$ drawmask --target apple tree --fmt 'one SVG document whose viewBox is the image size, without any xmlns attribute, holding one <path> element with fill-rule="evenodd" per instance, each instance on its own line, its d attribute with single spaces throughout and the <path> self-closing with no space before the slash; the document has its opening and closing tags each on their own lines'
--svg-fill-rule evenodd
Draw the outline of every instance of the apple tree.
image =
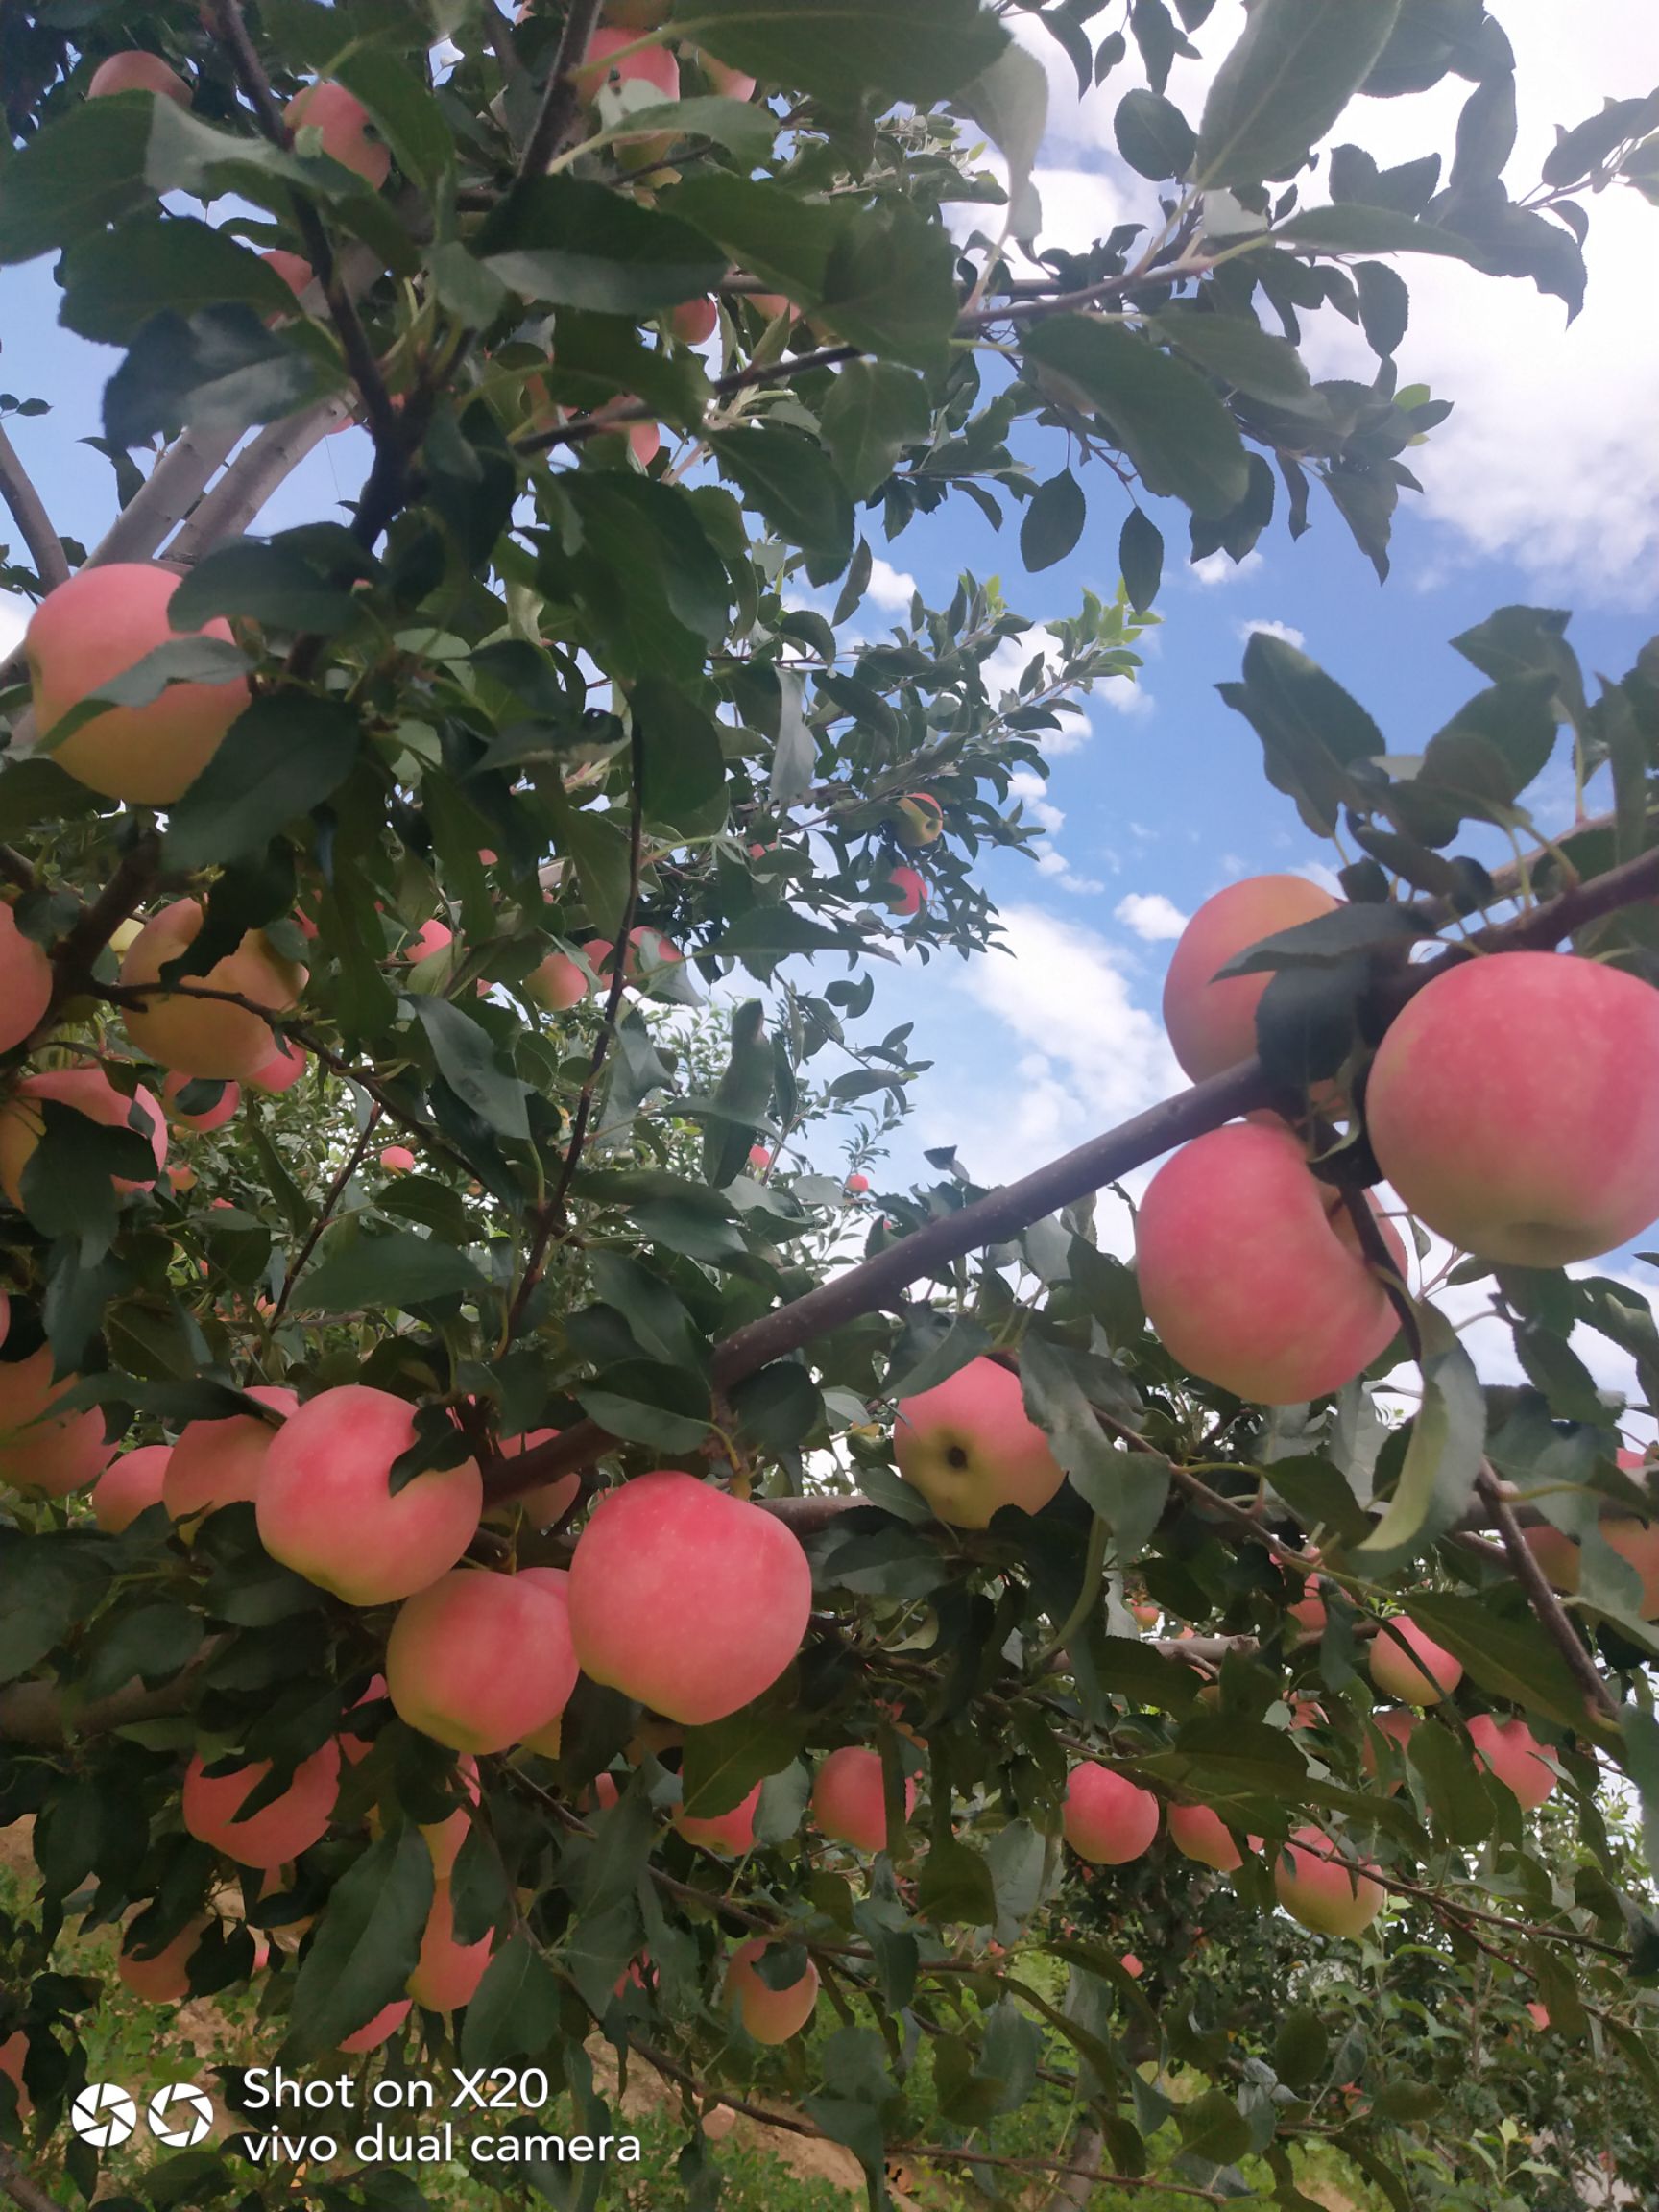
<svg viewBox="0 0 1659 2212">
<path fill-rule="evenodd" d="M 228 2053 L 213 2082 L 230 2128 L 175 2157 L 101 2148 L 67 2129 L 102 1990 L 62 1965 L 65 1929 L 117 1927 L 130 1997 L 253 2001 L 273 2061 L 379 2084 L 501 2067 L 530 2081 L 468 2187 L 586 2208 L 609 2178 L 547 2139 L 615 2136 L 618 2069 L 655 2068 L 685 2121 L 677 2200 L 717 2200 L 712 2103 L 846 2146 L 882 2204 L 892 2160 L 1002 2202 L 1093 2186 L 1301 2205 L 1304 2151 L 1333 2148 L 1393 2206 L 1544 2200 L 1600 2155 L 1598 2112 L 1659 2087 L 1658 1828 L 1659 1527 L 1641 1436 L 1569 1339 L 1607 1338 L 1653 1391 L 1659 1334 L 1626 1277 L 1584 1271 L 1659 1217 L 1659 662 L 1590 686 L 1557 612 L 1508 607 L 1455 641 L 1479 687 L 1409 757 L 1307 655 L 1258 636 L 1226 695 L 1287 806 L 1336 848 L 1344 898 L 1272 877 L 1222 893 L 1177 948 L 1165 1012 L 1190 1090 L 998 1188 L 942 1153 L 931 1184 L 875 1191 L 926 1041 L 881 1020 L 881 964 L 995 946 L 981 854 L 1032 842 L 1014 785 L 1096 683 L 1132 675 L 1170 544 L 1240 561 L 1266 532 L 1347 531 L 1385 577 L 1393 513 L 1453 402 L 1411 381 L 1410 271 L 1427 254 L 1580 305 L 1595 196 L 1655 189 L 1659 101 L 1623 96 L 1565 126 L 1535 187 L 1514 195 L 1515 56 L 1480 0 L 1257 0 L 1229 50 L 1205 0 L 529 0 L 531 4 L 9 7 L 0 262 L 53 256 L 64 327 L 113 351 L 93 443 L 114 469 L 109 526 L 90 548 L 65 539 L 0 421 L 6 589 L 34 606 L 0 695 L 0 1824 L 31 1820 L 36 1893 L 0 1924 L 0 2190 L 17 2203 L 401 2206 L 426 2200 L 387 2160 L 247 2155 L 256 2107 Z M 982 518 L 1037 577 L 1077 545 L 1093 506 L 1123 581 L 1038 624 L 978 575 L 881 630 L 870 596 L 878 546 Z M 1054 56 L 1112 112 L 1146 219 L 1042 250 L 1034 174 Z M 1461 83 L 1454 138 L 1393 167 L 1365 151 L 1368 116 Z M 262 527 L 273 495 L 337 432 L 347 510 Z M 1484 1386 L 1453 1323 L 1472 1288 L 1510 1328 L 1526 1387 Z M 1563 757 L 1613 803 L 1545 838 L 1527 793 Z M 1315 378 L 1303 337 L 1323 308 L 1355 325 L 1369 378 Z M 1160 1160 L 1122 1259 L 1094 1194 Z M 1621 2122 L 1620 2176 L 1655 2185 L 1652 2131 Z M 1527 2104 L 1536 2139 L 1514 2156 L 1494 2078 Z M 1178 58 L 1207 63 L 1201 102 L 1169 96 Z M 1575 2089 L 1545 2097 L 1525 2034 Z"/>
</svg>

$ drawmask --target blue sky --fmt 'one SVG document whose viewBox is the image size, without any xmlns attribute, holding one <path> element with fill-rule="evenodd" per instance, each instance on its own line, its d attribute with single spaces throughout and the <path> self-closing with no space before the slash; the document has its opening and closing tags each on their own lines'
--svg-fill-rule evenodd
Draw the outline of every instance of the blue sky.
<svg viewBox="0 0 1659 2212">
<path fill-rule="evenodd" d="M 1659 526 L 1659 309 L 1645 279 L 1659 252 L 1659 213 L 1623 190 L 1594 204 L 1589 306 L 1569 329 L 1558 301 L 1438 262 L 1407 267 L 1415 318 L 1400 355 L 1402 382 L 1426 382 L 1458 410 L 1416 457 L 1427 496 L 1407 501 L 1396 532 L 1394 578 L 1381 587 L 1333 510 L 1315 501 L 1313 531 L 1292 545 L 1281 523 L 1240 569 L 1218 559 L 1197 574 L 1183 564 L 1180 512 L 1160 514 L 1169 550 L 1157 631 L 1137 693 L 1093 703 L 1086 739 L 1053 759 L 1048 784 L 1026 792 L 1052 830 L 1046 864 L 997 859 L 991 884 L 1005 912 L 1008 953 L 965 965 L 951 958 L 883 973 L 874 1019 L 915 1020 L 915 1050 L 937 1064 L 919 1088 L 913 1132 L 894 1153 L 895 1180 L 921 1171 L 921 1145 L 956 1142 L 978 1178 L 1005 1180 L 1178 1087 L 1156 1014 L 1171 929 L 1206 896 L 1238 875 L 1333 863 L 1262 775 L 1256 737 L 1216 697 L 1214 684 L 1236 674 L 1250 625 L 1278 624 L 1362 699 L 1398 751 L 1415 751 L 1480 681 L 1446 641 L 1500 605 L 1517 600 L 1574 609 L 1572 636 L 1587 670 L 1621 675 L 1654 629 Z M 59 330 L 49 263 L 6 275 L 0 385 L 52 400 L 52 415 L 11 425 L 60 527 L 91 543 L 113 510 L 108 463 L 75 440 L 97 425 L 101 386 L 117 356 Z M 1557 126 L 1659 82 L 1659 12 L 1648 0 L 1585 0 L 1564 44 L 1558 0 L 1494 0 L 1521 58 L 1522 132 L 1511 177 L 1528 182 Z M 960 566 L 1001 576 L 1009 603 L 1042 622 L 1071 611 L 1082 587 L 1112 593 L 1123 495 L 1096 470 L 1086 535 L 1066 564 L 1027 578 L 1012 527 L 998 537 L 965 501 L 887 547 L 890 590 L 946 602 Z M 1112 145 L 1111 113 L 1135 78 L 1121 69 L 1083 106 L 1058 50 L 1037 47 L 1051 71 L 1050 126 L 1037 175 L 1050 240 L 1078 244 L 1148 210 L 1153 189 L 1121 168 Z M 1360 139 L 1386 163 L 1450 143 L 1461 84 L 1420 102 L 1358 104 L 1334 135 Z M 266 529 L 325 514 L 361 480 L 362 439 L 327 439 L 266 511 Z M 1353 332 L 1329 314 L 1309 335 L 1316 374 L 1372 373 Z M 1202 41 L 1217 54 L 1241 19 L 1241 0 L 1220 0 Z M 1178 62 L 1169 92 L 1195 115 L 1206 72 Z M 1552 770 L 1542 786 L 1553 827 L 1570 812 L 1570 785 Z"/>
</svg>

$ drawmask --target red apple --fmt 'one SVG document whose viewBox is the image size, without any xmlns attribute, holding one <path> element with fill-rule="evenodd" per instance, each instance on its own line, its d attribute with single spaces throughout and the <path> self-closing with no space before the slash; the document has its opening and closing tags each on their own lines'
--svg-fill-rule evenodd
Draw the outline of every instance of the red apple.
<svg viewBox="0 0 1659 2212">
<path fill-rule="evenodd" d="M 878 1751 L 859 1746 L 844 1746 L 830 1753 L 818 1767 L 809 1802 L 813 1818 L 824 1834 L 870 1854 L 891 1849 L 882 1759 Z M 918 1788 L 914 1778 L 906 1778 L 902 1789 L 905 1820 L 914 1810 Z"/>
<path fill-rule="evenodd" d="M 1404 1704 L 1421 1707 L 1438 1703 L 1456 1687 L 1463 1674 L 1462 1664 L 1409 1620 L 1395 1616 L 1384 1623 L 1369 1645 L 1368 1665 L 1372 1681 L 1382 1692 Z"/>
<path fill-rule="evenodd" d="M 1275 1885 L 1280 1903 L 1289 1915 L 1310 1931 L 1347 1938 L 1358 1936 L 1376 1919 L 1385 1901 L 1385 1890 L 1374 1878 L 1369 1861 L 1351 1866 L 1323 1833 L 1310 1825 L 1296 1830 L 1275 1860 Z"/>
<path fill-rule="evenodd" d="M 1157 1796 L 1098 1763 L 1085 1761 L 1073 1767 L 1069 1774 L 1063 1815 L 1065 1839 L 1079 1856 L 1094 1864 L 1119 1865 L 1140 1858 L 1149 1849 L 1159 1830 L 1160 1807 Z"/>
<path fill-rule="evenodd" d="M 296 135 L 312 128 L 320 132 L 323 154 L 359 176 L 376 191 L 384 184 L 391 166 L 390 150 L 379 137 L 363 105 L 342 85 L 325 80 L 307 86 L 290 100 L 284 111 L 284 121 Z"/>
<path fill-rule="evenodd" d="M 405 1722 L 451 1747 L 476 1754 L 501 1752 L 562 1716 L 578 1676 L 564 1586 L 530 1572 L 511 1575 L 462 1567 L 444 1575 L 405 1601 L 393 1626 L 387 1647 L 386 1673 L 392 1703 Z"/>
<path fill-rule="evenodd" d="M 144 50 L 127 50 L 108 57 L 96 68 L 86 91 L 89 99 L 134 91 L 139 91 L 166 98 L 186 108 L 191 105 L 191 91 L 181 79 L 160 57 Z"/>
<path fill-rule="evenodd" d="M 254 1499 L 266 1456 L 277 1431 L 276 1427 L 252 1414 L 236 1414 L 222 1418 L 194 1420 L 183 1429 L 168 1458 L 162 1495 L 169 1513 L 176 1522 L 238 1502 Z M 281 1386 L 252 1385 L 244 1393 L 284 1419 L 299 1409 L 298 1394 Z"/>
<path fill-rule="evenodd" d="M 1216 972 L 1240 953 L 1264 939 L 1334 910 L 1338 902 L 1315 884 L 1296 876 L 1271 875 L 1230 884 L 1202 904 L 1185 928 L 1172 955 L 1164 989 L 1163 1017 L 1175 1056 L 1186 1073 L 1196 1083 L 1256 1054 L 1256 1010 L 1270 979 L 1266 974 L 1215 981 Z"/>
<path fill-rule="evenodd" d="M 269 1761 L 241 1767 L 223 1776 L 207 1776 L 201 1754 L 192 1757 L 182 1787 L 182 1819 L 186 1832 L 239 1864 L 264 1869 L 276 1868 L 311 1848 L 325 1835 L 338 1792 L 341 1753 L 332 1739 L 300 1765 L 287 1788 L 263 1808 L 243 1818 L 240 1808 L 272 1772 Z"/>
<path fill-rule="evenodd" d="M 116 1458 L 96 1481 L 91 1500 L 96 1524 L 105 1532 L 119 1533 L 148 1508 L 162 1502 L 166 1470 L 171 1456 L 171 1448 L 165 1444 L 154 1444 L 131 1450 Z"/>
<path fill-rule="evenodd" d="M 293 1007 L 308 977 L 304 967 L 281 957 L 261 930 L 248 930 L 233 950 L 213 963 L 204 974 L 185 979 L 195 989 L 230 994 L 251 1003 L 189 996 L 186 991 L 152 990 L 123 1014 L 127 1032 L 139 1051 L 168 1069 L 192 1077 L 219 1080 L 246 1077 L 271 1060 L 276 1049 L 270 1019 Z M 204 928 L 204 911 L 197 901 L 185 898 L 169 905 L 148 922 L 123 959 L 120 974 L 124 989 L 157 984 L 162 970 L 186 952 Z"/>
<path fill-rule="evenodd" d="M 1469 1737 L 1479 1762 L 1516 1797 L 1523 1810 L 1535 1810 L 1552 1794 L 1557 1779 L 1547 1746 L 1538 1742 L 1521 1718 L 1503 1719 L 1483 1713 L 1468 1722 Z"/>
<path fill-rule="evenodd" d="M 819 1973 L 809 1958 L 801 1977 L 781 1990 L 773 1990 L 761 1977 L 756 1963 L 768 1947 L 768 1937 L 757 1936 L 736 1948 L 728 1963 L 726 1984 L 729 1999 L 734 2001 L 745 2030 L 756 2042 L 774 2046 L 787 2041 L 809 2022 L 815 2008 L 819 1985 Z"/>
</svg>

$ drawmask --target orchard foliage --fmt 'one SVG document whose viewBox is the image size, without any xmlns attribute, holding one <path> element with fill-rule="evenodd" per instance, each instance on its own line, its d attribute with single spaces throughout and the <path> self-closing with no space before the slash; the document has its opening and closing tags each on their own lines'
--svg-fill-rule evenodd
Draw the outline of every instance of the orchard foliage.
<svg viewBox="0 0 1659 2212">
<path fill-rule="evenodd" d="M 1310 830 L 1338 841 L 1346 902 L 1238 948 L 1260 1055 L 1000 1194 L 943 1152 L 933 1185 L 865 1198 L 918 1069 L 908 1030 L 870 1027 L 880 961 L 995 946 L 979 855 L 1036 836 L 1011 795 L 1094 684 L 1133 676 L 1172 532 L 1239 561 L 1268 529 L 1347 528 L 1382 576 L 1410 453 L 1457 403 L 1410 382 L 1409 269 L 1430 254 L 1580 304 L 1589 198 L 1655 185 L 1655 103 L 1627 97 L 1564 131 L 1536 188 L 1512 198 L 1513 55 L 1479 0 L 1257 0 L 1231 53 L 1206 48 L 1207 0 L 980 6 L 974 0 L 679 0 L 424 10 L 400 0 L 4 12 L 0 262 L 54 254 L 65 326 L 114 350 L 99 426 L 121 509 L 94 548 L 60 540 L 2 432 L 8 589 L 46 603 L 0 697 L 5 1348 L 0 1356 L 0 1820 L 34 1815 L 38 1912 L 0 1928 L 0 2186 L 27 2205 L 20 2154 L 88 2197 L 100 2158 L 61 2134 L 95 1991 L 52 1965 L 65 1918 L 125 1922 L 132 1985 L 256 1990 L 272 2051 L 295 2066 L 544 2066 L 568 2131 L 608 2132 L 595 2039 L 653 2063 L 685 2094 L 684 2200 L 718 2195 L 700 2102 L 730 2093 L 848 2145 L 879 2203 L 896 2152 L 1006 2197 L 1069 2165 L 1223 2200 L 1255 2156 L 1292 2208 L 1299 2143 L 1331 2142 L 1395 2204 L 1455 2200 L 1493 2118 L 1442 2062 L 1433 2020 L 1476 2018 L 1475 2071 L 1535 2002 L 1597 2078 L 1659 2088 L 1659 1919 L 1618 1816 L 1632 1791 L 1659 1831 L 1646 1479 L 1569 1336 L 1596 1331 L 1634 1357 L 1650 1398 L 1659 1335 L 1625 1280 L 1434 1254 L 1419 1303 L 1371 1223 L 1364 1075 L 1431 939 L 1573 951 L 1654 982 L 1659 665 L 1590 693 L 1556 612 L 1509 608 L 1455 642 L 1484 686 L 1412 757 L 1308 657 L 1261 636 L 1226 692 Z M 1272 1104 L 1303 1131 L 1382 1331 L 1369 1371 L 1311 1404 L 1260 1406 L 1183 1368 L 1147 1328 L 1136 1272 L 1096 1241 L 1093 1192 L 1177 1142 Z M 877 548 L 975 509 L 1040 572 L 1076 546 L 1093 500 L 1119 536 L 1122 587 L 1038 628 L 987 579 L 878 621 Z M 1147 220 L 1031 258 L 1048 40 L 1111 99 L 1125 162 L 1150 185 Z M 949 1438 L 926 1482 L 895 1472 L 893 1407 L 983 1386 L 1017 1370 L 1028 1503 L 948 1510 Z M 408 2204 L 396 2175 L 262 2173 L 211 2146 L 138 2178 L 151 2202 Z M 269 494 L 324 436 L 355 422 L 350 515 L 252 535 Z M 1369 100 L 1403 101 L 1466 84 L 1455 142 L 1385 169 L 1362 146 Z M 1511 1328 L 1528 1388 L 1483 1389 L 1431 1289 L 1478 1283 Z M 712 1486 L 666 1558 L 645 1537 L 581 1552 L 639 1477 Z M 1580 786 L 1610 766 L 1614 810 L 1537 851 L 1527 793 L 1568 757 Z M 1414 1725 L 1376 1697 L 1410 1623 L 1450 1693 Z M 1475 1752 L 1513 1714 L 1554 1791 L 1535 1815 Z M 1310 374 L 1304 320 L 1329 306 L 1375 355 L 1368 382 Z M 767 1675 L 721 1663 L 675 1725 L 675 1659 L 750 1627 Z M 1286 1939 L 1275 1881 L 1322 1888 L 1328 1937 Z M 1200 113 L 1167 96 L 1176 56 L 1219 61 Z M 592 2203 L 602 2169 L 531 2172 L 548 2201 Z M 1056 2093 L 1076 2131 L 1033 2145 L 1020 2113 Z M 1466 847 L 1496 824 L 1519 857 L 1496 875 Z"/>
</svg>

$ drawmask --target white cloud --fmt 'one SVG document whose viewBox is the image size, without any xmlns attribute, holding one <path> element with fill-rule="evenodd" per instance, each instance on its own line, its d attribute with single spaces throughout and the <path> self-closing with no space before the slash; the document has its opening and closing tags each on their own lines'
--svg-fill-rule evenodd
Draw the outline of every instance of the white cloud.
<svg viewBox="0 0 1659 2212">
<path fill-rule="evenodd" d="M 1090 896 L 1097 894 L 1106 888 L 1102 880 L 1079 875 L 1052 845 L 1045 843 L 1033 848 L 1034 856 L 1040 873 L 1069 893 L 1079 896 Z"/>
<path fill-rule="evenodd" d="M 1237 563 L 1224 551 L 1218 550 L 1189 565 L 1188 573 L 1201 585 L 1207 587 L 1226 586 L 1246 579 L 1260 571 L 1263 565 L 1263 556 L 1258 548 L 1252 548 Z"/>
<path fill-rule="evenodd" d="M 1151 715 L 1155 710 L 1155 698 L 1139 680 L 1128 677 L 1107 677 L 1096 686 L 1094 695 L 1114 712 L 1133 718 L 1141 718 Z"/>
<path fill-rule="evenodd" d="M 1292 625 L 1274 619 L 1249 619 L 1235 624 L 1236 635 L 1246 641 L 1252 635 L 1260 634 L 1273 637 L 1300 650 L 1306 643 L 1306 634 Z"/>
<path fill-rule="evenodd" d="M 1058 834 L 1066 820 L 1065 813 L 1046 799 L 1047 785 L 1033 770 L 1021 768 L 1010 779 L 1010 796 L 1021 803 L 1027 817 L 1039 824 L 1051 836 Z"/>
<path fill-rule="evenodd" d="M 878 606 L 892 610 L 907 610 L 917 589 L 916 578 L 906 572 L 898 570 L 878 555 L 873 561 L 867 594 Z"/>
<path fill-rule="evenodd" d="M 1187 926 L 1188 917 L 1163 893 L 1130 893 L 1120 900 L 1115 909 L 1115 918 L 1148 944 L 1178 939 Z"/>
</svg>

